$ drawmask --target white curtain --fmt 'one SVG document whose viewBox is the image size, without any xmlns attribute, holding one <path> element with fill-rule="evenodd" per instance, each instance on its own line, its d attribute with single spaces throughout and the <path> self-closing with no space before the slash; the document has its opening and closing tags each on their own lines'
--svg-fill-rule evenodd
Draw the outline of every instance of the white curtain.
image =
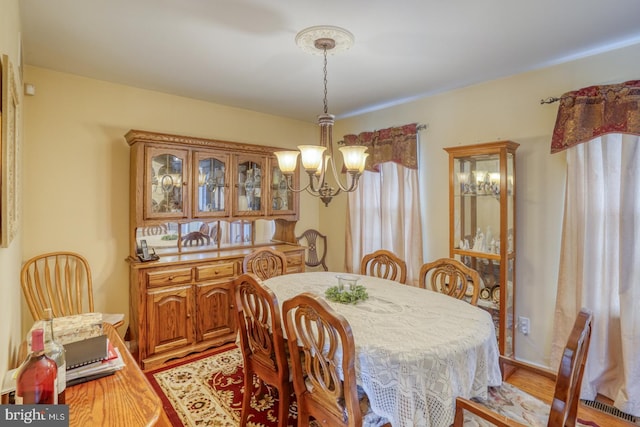
<svg viewBox="0 0 640 427">
<path fill-rule="evenodd" d="M 581 307 L 587 307 L 594 312 L 593 332 L 583 382 L 581 398 L 591 400 L 600 394 L 613 400 L 615 407 L 628 414 L 640 417 L 640 137 L 631 135 L 609 134 L 567 149 L 568 170 L 563 231 L 552 352 L 552 361 L 556 367 L 574 321 Z"/>
<path fill-rule="evenodd" d="M 360 261 L 364 255 L 379 249 L 387 249 L 406 261 L 408 270 L 406 283 L 417 286 L 419 272 L 422 262 L 422 231 L 421 226 L 418 181 L 418 171 L 400 165 L 394 162 L 386 162 L 379 165 L 380 173 L 365 171 L 360 179 L 360 184 L 357 191 L 348 194 L 346 253 L 346 271 L 358 273 L 360 269 Z"/>
</svg>

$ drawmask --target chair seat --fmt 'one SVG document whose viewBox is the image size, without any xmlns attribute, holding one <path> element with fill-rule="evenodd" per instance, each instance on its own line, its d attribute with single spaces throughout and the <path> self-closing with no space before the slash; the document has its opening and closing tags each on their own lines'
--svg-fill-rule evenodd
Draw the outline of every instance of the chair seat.
<svg viewBox="0 0 640 427">
<path fill-rule="evenodd" d="M 482 400 L 474 398 L 473 400 L 486 406 L 492 410 L 509 418 L 532 427 L 546 427 L 548 424 L 548 419 L 550 411 L 550 406 L 537 398 L 506 382 L 500 387 L 489 387 L 488 400 Z M 480 418 L 474 414 L 467 412 L 465 418 L 464 427 L 495 427 L 493 424 L 486 420 Z M 577 419 L 576 427 L 589 427 L 591 424 L 584 424 Z"/>
<path fill-rule="evenodd" d="M 487 407 L 492 411 L 505 416 L 513 420 L 532 427 L 547 427 L 550 410 L 550 406 L 539 399 L 505 382 L 504 381 L 500 387 L 489 387 L 488 396 L 486 400 L 474 398 L 473 400 Z M 489 427 L 494 425 L 486 420 L 481 419 L 474 414 L 467 412 L 465 415 L 464 427 Z"/>
</svg>

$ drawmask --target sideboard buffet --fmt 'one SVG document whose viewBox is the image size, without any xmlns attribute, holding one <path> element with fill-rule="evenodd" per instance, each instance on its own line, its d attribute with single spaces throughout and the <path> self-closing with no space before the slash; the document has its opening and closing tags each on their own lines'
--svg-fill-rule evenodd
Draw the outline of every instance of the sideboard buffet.
<svg viewBox="0 0 640 427">
<path fill-rule="evenodd" d="M 130 298 L 129 336 L 132 352 L 144 370 L 174 359 L 236 340 L 233 281 L 242 271 L 243 258 L 257 247 L 267 246 L 283 252 L 287 257 L 287 273 L 304 271 L 304 248 L 296 243 L 294 231 L 299 212 L 299 194 L 288 189 L 274 154 L 280 148 L 135 130 L 131 130 L 124 136 L 130 147 L 130 228 L 129 232 Z"/>
</svg>

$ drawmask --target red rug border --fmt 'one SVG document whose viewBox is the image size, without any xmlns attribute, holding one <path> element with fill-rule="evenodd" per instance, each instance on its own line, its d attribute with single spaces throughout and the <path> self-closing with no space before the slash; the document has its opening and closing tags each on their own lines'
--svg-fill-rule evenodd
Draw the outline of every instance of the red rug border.
<svg viewBox="0 0 640 427">
<path fill-rule="evenodd" d="M 151 370 L 143 372 L 150 383 L 155 393 L 160 399 L 162 403 L 163 409 L 173 427 L 185 427 L 175 410 L 153 375 L 156 373 L 161 372 L 186 364 L 201 360 L 205 358 L 236 349 L 239 347 L 234 343 L 230 343 L 206 352 L 199 356 L 191 358 L 176 360 L 175 363 L 171 363 Z"/>
</svg>

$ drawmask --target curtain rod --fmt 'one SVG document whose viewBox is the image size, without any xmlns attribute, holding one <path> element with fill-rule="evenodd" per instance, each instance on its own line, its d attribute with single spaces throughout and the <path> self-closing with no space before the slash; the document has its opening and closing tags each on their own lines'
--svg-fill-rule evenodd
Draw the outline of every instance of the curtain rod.
<svg viewBox="0 0 640 427">
<path fill-rule="evenodd" d="M 557 102 L 562 98 L 554 97 L 548 97 L 548 98 L 540 100 L 540 104 L 549 104 Z"/>
</svg>

